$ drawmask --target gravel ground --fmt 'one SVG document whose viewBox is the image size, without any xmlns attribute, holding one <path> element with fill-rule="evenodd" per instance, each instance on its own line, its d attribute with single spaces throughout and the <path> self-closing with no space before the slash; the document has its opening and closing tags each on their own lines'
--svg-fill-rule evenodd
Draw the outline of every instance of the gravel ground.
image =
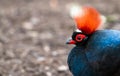
<svg viewBox="0 0 120 76">
<path fill-rule="evenodd" d="M 66 8 L 70 3 L 74 2 L 78 3 L 82 5 L 91 5 L 97 8 L 100 12 L 106 16 L 108 20 L 106 24 L 101 28 L 106 29 L 120 29 L 120 6 L 120 2 L 117 1 L 119 0 L 91 0 L 93 1 L 87 0 L 0 0 L 0 76 L 72 76 L 72 75 L 69 71 L 67 65 L 67 58 L 69 51 L 73 46 L 69 46 L 65 44 L 67 38 L 71 35 L 74 23 L 72 19 L 70 17 Z"/>
</svg>

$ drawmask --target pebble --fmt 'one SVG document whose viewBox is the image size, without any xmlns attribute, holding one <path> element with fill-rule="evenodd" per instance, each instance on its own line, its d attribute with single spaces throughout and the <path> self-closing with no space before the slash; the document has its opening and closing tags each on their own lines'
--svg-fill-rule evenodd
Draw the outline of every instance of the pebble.
<svg viewBox="0 0 120 76">
<path fill-rule="evenodd" d="M 52 73 L 50 72 L 46 72 L 46 75 L 48 76 L 52 76 Z"/>
<path fill-rule="evenodd" d="M 64 71 L 68 70 L 68 67 L 64 65 L 62 65 L 58 67 L 58 71 Z"/>
<path fill-rule="evenodd" d="M 22 27 L 27 30 L 29 30 L 33 29 L 33 24 L 30 22 L 24 22 Z"/>
<path fill-rule="evenodd" d="M 52 56 L 57 56 L 58 54 L 58 52 L 57 51 L 53 51 L 52 54 Z"/>
<path fill-rule="evenodd" d="M 46 44 L 43 46 L 43 48 L 45 52 L 49 52 L 50 50 L 50 46 Z"/>
<path fill-rule="evenodd" d="M 46 58 L 44 57 L 38 57 L 37 60 L 37 62 L 42 62 L 46 60 Z"/>
</svg>

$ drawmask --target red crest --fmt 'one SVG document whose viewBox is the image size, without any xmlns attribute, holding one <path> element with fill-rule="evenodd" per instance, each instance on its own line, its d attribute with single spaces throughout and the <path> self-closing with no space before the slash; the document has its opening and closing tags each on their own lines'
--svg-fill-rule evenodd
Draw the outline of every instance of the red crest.
<svg viewBox="0 0 120 76">
<path fill-rule="evenodd" d="M 89 6 L 86 6 L 81 8 L 82 12 L 76 16 L 73 17 L 76 23 L 78 29 L 82 31 L 84 33 L 88 35 L 91 34 L 96 30 L 97 30 L 97 29 L 101 23 L 101 17 L 99 16 L 101 16 L 98 11 L 94 8 Z"/>
</svg>

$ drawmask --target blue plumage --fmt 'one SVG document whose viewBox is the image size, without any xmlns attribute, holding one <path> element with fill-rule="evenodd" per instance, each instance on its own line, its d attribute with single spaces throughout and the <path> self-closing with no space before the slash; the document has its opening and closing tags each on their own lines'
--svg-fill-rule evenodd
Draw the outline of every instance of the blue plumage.
<svg viewBox="0 0 120 76">
<path fill-rule="evenodd" d="M 69 68 L 73 75 L 76 76 L 120 76 L 119 72 L 120 68 L 120 31 L 114 30 L 101 30 L 94 32 L 92 35 L 88 36 L 88 37 L 84 42 L 83 44 L 83 41 L 81 45 L 81 43 L 75 43 L 77 44 L 71 51 L 68 57 L 68 62 Z"/>
</svg>

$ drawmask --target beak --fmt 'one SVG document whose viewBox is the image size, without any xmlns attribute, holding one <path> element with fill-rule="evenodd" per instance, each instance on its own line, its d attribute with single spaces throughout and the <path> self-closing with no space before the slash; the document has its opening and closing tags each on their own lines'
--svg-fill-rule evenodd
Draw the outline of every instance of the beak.
<svg viewBox="0 0 120 76">
<path fill-rule="evenodd" d="M 73 38 L 69 38 L 66 42 L 66 44 L 75 44 L 77 43 L 73 40 L 71 39 Z"/>
</svg>

